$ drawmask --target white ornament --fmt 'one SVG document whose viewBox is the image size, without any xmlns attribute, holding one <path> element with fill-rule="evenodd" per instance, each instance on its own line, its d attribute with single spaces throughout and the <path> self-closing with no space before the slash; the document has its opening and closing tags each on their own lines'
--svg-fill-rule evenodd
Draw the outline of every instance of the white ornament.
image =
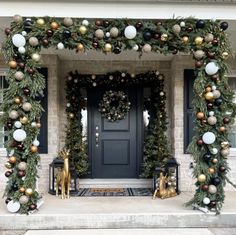
<svg viewBox="0 0 236 235">
<path fill-rule="evenodd" d="M 72 105 L 69 103 L 67 103 L 66 106 L 69 107 Z"/>
<path fill-rule="evenodd" d="M 203 202 L 206 206 L 207 205 L 210 203 L 210 199 L 207 197 L 206 196 L 203 200 Z"/>
<path fill-rule="evenodd" d="M 216 155 L 218 153 L 218 149 L 217 148 L 213 148 L 209 151 L 214 155 Z"/>
<path fill-rule="evenodd" d="M 24 54 L 26 51 L 25 47 L 19 47 L 18 50 L 19 53 Z"/>
<path fill-rule="evenodd" d="M 38 147 L 40 144 L 40 143 L 36 138 L 33 142 L 33 145 Z"/>
<path fill-rule="evenodd" d="M 209 185 L 209 186 L 208 190 L 210 194 L 215 194 L 217 191 L 217 189 L 215 185 Z"/>
<path fill-rule="evenodd" d="M 28 203 L 29 199 L 29 197 L 25 195 L 21 195 L 23 196 L 20 196 L 19 201 L 20 204 L 24 204 Z"/>
<path fill-rule="evenodd" d="M 18 169 L 21 170 L 25 171 L 27 167 L 27 163 L 25 162 L 20 162 L 18 165 Z"/>
<path fill-rule="evenodd" d="M 214 133 L 212 132 L 207 132 L 203 134 L 202 139 L 205 144 L 213 144 L 215 141 L 216 137 Z"/>
<path fill-rule="evenodd" d="M 158 94 L 160 94 L 160 96 L 164 96 L 165 93 L 162 91 Z"/>
<path fill-rule="evenodd" d="M 150 52 L 151 52 L 152 48 L 150 44 L 145 44 L 142 49 L 142 51 L 147 53 Z"/>
<path fill-rule="evenodd" d="M 26 31 L 22 31 L 21 35 L 22 33 L 22 36 L 26 36 L 27 34 L 27 32 Z"/>
<path fill-rule="evenodd" d="M 124 33 L 126 38 L 130 39 L 134 39 L 136 37 L 137 31 L 135 27 L 131 25 L 129 27 L 128 25 L 125 29 Z"/>
<path fill-rule="evenodd" d="M 9 156 L 13 156 L 15 151 L 14 150 L 14 149 L 10 151 Z"/>
<path fill-rule="evenodd" d="M 13 132 L 13 137 L 16 141 L 20 142 L 25 140 L 27 135 L 26 136 L 26 132 L 22 129 L 18 129 Z"/>
<path fill-rule="evenodd" d="M 13 200 L 11 201 L 7 204 L 7 207 L 8 211 L 12 213 L 16 213 L 20 208 L 20 203 L 16 201 L 14 202 Z"/>
<path fill-rule="evenodd" d="M 22 125 L 20 121 L 16 121 L 14 124 L 15 127 L 17 128 L 21 128 Z"/>
<path fill-rule="evenodd" d="M 133 46 L 133 50 L 136 51 L 138 51 L 139 47 L 137 44 Z"/>
<path fill-rule="evenodd" d="M 105 34 L 108 39 L 110 36 L 110 32 L 106 32 L 106 34 Z"/>
<path fill-rule="evenodd" d="M 89 25 L 89 21 L 87 20 L 83 20 L 82 23 L 82 25 L 87 26 Z"/>
<path fill-rule="evenodd" d="M 31 125 L 32 127 L 36 127 L 37 125 L 37 123 L 36 122 L 32 122 Z"/>
<path fill-rule="evenodd" d="M 214 84 L 212 87 L 212 90 L 216 90 L 216 86 Z"/>
<path fill-rule="evenodd" d="M 123 73 L 122 72 L 121 77 L 125 77 L 126 75 L 127 74 Z"/>
<path fill-rule="evenodd" d="M 157 76 L 161 73 L 157 70 L 155 72 L 156 77 Z"/>
<path fill-rule="evenodd" d="M 41 58 L 41 56 L 37 53 L 35 53 L 31 55 L 31 57 L 34 61 L 39 62 Z"/>
<path fill-rule="evenodd" d="M 214 116 L 214 111 L 210 111 L 209 114 L 209 116 Z"/>
<path fill-rule="evenodd" d="M 183 27 L 185 27 L 185 22 L 183 20 L 181 23 L 180 21 L 180 26 Z"/>
<path fill-rule="evenodd" d="M 24 111 L 28 112 L 29 111 L 31 110 L 32 106 L 29 102 L 24 102 L 26 103 L 23 103 L 22 107 Z"/>
<path fill-rule="evenodd" d="M 17 119 L 19 115 L 17 111 L 15 110 L 13 110 L 9 112 L 9 117 L 12 119 Z"/>
<path fill-rule="evenodd" d="M 60 41 L 57 45 L 57 48 L 60 50 L 64 49 L 64 44 L 61 42 Z"/>
<path fill-rule="evenodd" d="M 26 43 L 26 41 L 24 37 L 25 36 L 23 36 L 20 34 L 16 34 L 14 35 L 13 35 L 12 39 L 12 43 L 15 44 L 13 45 L 19 48 L 20 47 L 24 47 Z"/>
<path fill-rule="evenodd" d="M 35 37 L 30 37 L 29 40 L 29 44 L 32 46 L 37 46 L 39 43 L 38 39 Z"/>
<path fill-rule="evenodd" d="M 206 65 L 205 70 L 205 72 L 209 75 L 213 75 L 217 73 L 219 69 L 218 65 L 214 62 L 210 62 Z"/>
<path fill-rule="evenodd" d="M 96 79 L 96 75 L 92 74 L 94 75 L 91 76 L 92 80 Z"/>
</svg>

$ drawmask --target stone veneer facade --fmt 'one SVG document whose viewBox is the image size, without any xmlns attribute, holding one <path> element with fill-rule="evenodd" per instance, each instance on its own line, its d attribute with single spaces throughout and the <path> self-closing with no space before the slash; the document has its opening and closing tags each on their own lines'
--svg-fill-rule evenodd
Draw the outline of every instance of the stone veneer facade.
<svg viewBox="0 0 236 235">
<path fill-rule="evenodd" d="M 165 75 L 165 86 L 167 94 L 167 110 L 169 119 L 168 134 L 170 140 L 172 152 L 181 165 L 180 170 L 180 187 L 181 191 L 189 191 L 194 189 L 194 181 L 191 177 L 191 172 L 189 166 L 192 159 L 190 155 L 184 154 L 183 144 L 184 138 L 183 134 L 184 118 L 184 74 L 184 69 L 189 69 L 193 68 L 193 62 L 190 56 L 174 56 L 171 61 L 162 61 L 128 60 L 126 61 L 122 60 L 118 61 L 114 60 L 109 61 L 101 60 L 92 60 L 62 61 L 55 55 L 45 55 L 43 58 L 43 66 L 48 67 L 48 154 L 41 154 L 41 165 L 39 172 L 38 188 L 41 193 L 46 193 L 48 189 L 48 165 L 57 154 L 57 151 L 64 146 L 66 116 L 64 111 L 66 103 L 65 96 L 65 78 L 68 72 L 76 70 L 83 74 L 103 74 L 108 72 L 125 70 L 131 73 L 137 74 L 151 70 L 158 70 Z M 5 170 L 4 165 L 6 161 L 5 152 L 1 150 L 0 155 L 0 193 L 4 190 L 6 179 L 4 175 Z M 236 183 L 236 154 L 229 157 L 228 160 L 231 167 L 230 179 Z M 0 68 L 6 67 L 4 61 L 0 59 Z M 227 185 L 226 189 L 231 190 L 232 186 Z"/>
</svg>

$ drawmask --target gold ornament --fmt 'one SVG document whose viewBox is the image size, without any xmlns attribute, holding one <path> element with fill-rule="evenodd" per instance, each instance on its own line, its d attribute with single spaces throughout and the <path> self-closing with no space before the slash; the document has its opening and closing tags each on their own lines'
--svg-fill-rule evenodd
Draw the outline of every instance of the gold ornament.
<svg viewBox="0 0 236 235">
<path fill-rule="evenodd" d="M 218 159 L 216 158 L 215 158 L 211 161 L 215 164 L 218 163 Z"/>
<path fill-rule="evenodd" d="M 198 179 L 199 183 L 200 181 L 201 183 L 206 181 L 206 176 L 204 174 L 200 174 L 197 179 Z"/>
<path fill-rule="evenodd" d="M 212 92 L 207 92 L 205 95 L 205 99 L 211 101 L 214 99 L 214 96 Z"/>
<path fill-rule="evenodd" d="M 30 148 L 32 153 L 36 153 L 38 150 L 37 146 L 32 145 L 31 148 Z"/>
<path fill-rule="evenodd" d="M 50 28 L 54 30 L 58 29 L 59 26 L 57 22 L 53 22 L 49 25 L 52 27 Z"/>
<path fill-rule="evenodd" d="M 205 88 L 206 93 L 207 92 L 211 92 L 212 90 L 212 88 L 208 86 L 208 87 Z"/>
<path fill-rule="evenodd" d="M 8 161 L 10 162 L 8 163 L 15 164 L 17 160 L 15 156 L 11 156 Z"/>
<path fill-rule="evenodd" d="M 208 172 L 211 174 L 214 174 L 215 173 L 215 169 L 213 168 L 208 168 Z"/>
<path fill-rule="evenodd" d="M 105 52 L 111 52 L 112 50 L 112 45 L 110 43 L 106 43 L 104 49 Z"/>
<path fill-rule="evenodd" d="M 221 143 L 221 148 L 226 149 L 227 149 L 231 146 L 229 146 L 229 142 L 228 141 L 224 141 L 222 142 Z"/>
<path fill-rule="evenodd" d="M 79 27 L 79 32 L 83 35 L 87 33 L 87 28 L 83 25 Z"/>
<path fill-rule="evenodd" d="M 33 192 L 33 189 L 32 188 L 28 188 L 25 190 L 25 194 L 28 196 L 32 196 Z"/>
<path fill-rule="evenodd" d="M 162 41 L 166 42 L 168 39 L 168 35 L 166 34 L 162 34 L 161 37 L 161 41 Z"/>
<path fill-rule="evenodd" d="M 24 187 L 20 187 L 19 191 L 22 193 L 26 192 L 25 191 L 25 188 Z"/>
<path fill-rule="evenodd" d="M 77 49 L 80 51 L 83 51 L 84 49 L 84 47 L 82 43 L 78 43 L 77 45 Z"/>
<path fill-rule="evenodd" d="M 200 120 L 204 118 L 204 113 L 202 112 L 198 112 L 197 115 L 197 119 L 201 119 Z"/>
<path fill-rule="evenodd" d="M 222 54 L 222 58 L 225 60 L 227 60 L 229 56 L 229 53 L 227 52 L 223 52 Z"/>
<path fill-rule="evenodd" d="M 199 36 L 195 38 L 195 44 L 197 45 L 201 45 L 203 42 L 203 38 Z"/>
<path fill-rule="evenodd" d="M 17 62 L 13 60 L 9 62 L 9 67 L 13 69 L 15 69 L 17 66 Z"/>
<path fill-rule="evenodd" d="M 14 101 L 16 104 L 20 104 L 21 102 L 21 101 L 20 97 L 16 97 Z"/>
<path fill-rule="evenodd" d="M 27 124 L 28 122 L 28 118 L 24 116 L 25 117 L 20 118 L 20 122 L 23 124 Z"/>
<path fill-rule="evenodd" d="M 227 129 L 223 126 L 222 125 L 219 129 L 220 132 L 225 132 L 226 130 Z"/>
<path fill-rule="evenodd" d="M 184 43 L 188 43 L 189 39 L 189 37 L 188 36 L 184 36 L 183 35 L 182 40 Z"/>
<path fill-rule="evenodd" d="M 38 25 L 42 26 L 42 25 L 46 24 L 45 23 L 44 19 L 41 18 L 36 21 Z"/>
<path fill-rule="evenodd" d="M 11 166 L 10 162 L 6 162 L 5 165 L 5 166 L 7 169 L 11 169 L 12 168 L 12 164 Z"/>
</svg>

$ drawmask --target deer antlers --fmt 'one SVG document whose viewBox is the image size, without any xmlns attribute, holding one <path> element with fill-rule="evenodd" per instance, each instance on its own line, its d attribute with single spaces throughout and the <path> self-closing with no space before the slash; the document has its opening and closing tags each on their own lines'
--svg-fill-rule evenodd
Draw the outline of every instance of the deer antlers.
<svg viewBox="0 0 236 235">
<path fill-rule="evenodd" d="M 70 149 L 62 149 L 62 150 L 58 152 L 59 156 L 61 156 L 64 160 L 64 158 L 68 158 L 69 157 Z"/>
</svg>

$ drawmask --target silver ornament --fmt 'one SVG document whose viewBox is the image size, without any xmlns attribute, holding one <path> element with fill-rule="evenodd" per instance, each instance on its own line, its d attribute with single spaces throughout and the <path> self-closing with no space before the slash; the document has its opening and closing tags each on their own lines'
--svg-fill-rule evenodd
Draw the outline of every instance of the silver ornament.
<svg viewBox="0 0 236 235">
<path fill-rule="evenodd" d="M 210 116 L 209 118 L 208 116 L 207 122 L 211 125 L 215 125 L 217 121 L 216 117 L 214 116 Z"/>
<path fill-rule="evenodd" d="M 17 71 L 14 75 L 15 79 L 19 81 L 23 80 L 24 77 L 24 73 L 20 71 Z"/>
<path fill-rule="evenodd" d="M 25 162 L 20 162 L 18 165 L 18 169 L 21 170 L 25 171 L 27 167 L 27 163 Z"/>
<path fill-rule="evenodd" d="M 217 191 L 217 189 L 215 185 L 209 185 L 209 186 L 208 190 L 210 194 L 215 194 Z"/>
<path fill-rule="evenodd" d="M 119 31 L 117 27 L 112 27 L 110 30 L 110 36 L 114 38 L 115 38 L 119 35 Z"/>
<path fill-rule="evenodd" d="M 145 44 L 142 49 L 142 51 L 148 53 L 146 52 L 151 52 L 152 48 L 150 44 Z"/>
<path fill-rule="evenodd" d="M 204 38 L 205 42 L 208 42 L 206 43 L 213 41 L 214 37 L 215 36 L 211 33 L 208 33 Z"/>
<path fill-rule="evenodd" d="M 204 57 L 205 53 L 203 50 L 196 50 L 198 51 L 194 51 L 193 55 L 194 53 L 194 58 L 198 60 L 202 59 Z"/>
<path fill-rule="evenodd" d="M 24 111 L 28 112 L 29 111 L 31 110 L 32 106 L 29 102 L 24 102 L 26 103 L 23 103 L 22 107 Z"/>
<path fill-rule="evenodd" d="M 213 90 L 212 94 L 213 92 L 213 97 L 216 99 L 220 97 L 221 96 L 221 92 L 218 90 Z"/>
<path fill-rule="evenodd" d="M 181 30 L 181 29 L 180 25 L 176 24 L 174 25 L 173 25 L 172 29 L 174 33 L 179 34 Z"/>
<path fill-rule="evenodd" d="M 39 40 L 35 37 L 30 37 L 29 40 L 29 44 L 32 46 L 37 46 L 39 44 Z"/>
<path fill-rule="evenodd" d="M 95 36 L 99 39 L 102 39 L 104 37 L 104 33 L 103 30 L 99 29 L 98 28 L 95 32 Z"/>
<path fill-rule="evenodd" d="M 22 195 L 19 199 L 19 203 L 22 204 L 27 204 L 29 200 L 29 197 L 25 195 Z"/>
<path fill-rule="evenodd" d="M 63 24 L 68 27 L 73 25 L 73 20 L 69 17 L 65 17 L 63 20 Z"/>
<path fill-rule="evenodd" d="M 11 110 L 9 113 L 9 117 L 12 119 L 17 119 L 19 115 L 17 111 L 15 110 Z"/>
</svg>

